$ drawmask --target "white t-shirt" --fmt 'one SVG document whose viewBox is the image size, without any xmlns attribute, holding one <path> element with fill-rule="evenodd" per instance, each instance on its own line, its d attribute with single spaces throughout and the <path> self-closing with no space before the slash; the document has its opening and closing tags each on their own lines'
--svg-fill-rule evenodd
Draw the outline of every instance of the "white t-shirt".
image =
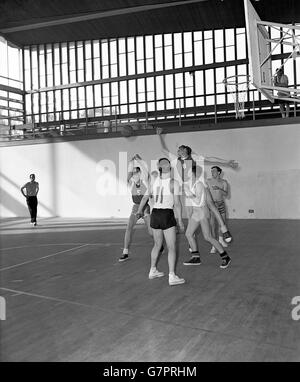
<svg viewBox="0 0 300 382">
<path fill-rule="evenodd" d="M 173 209 L 174 205 L 174 195 L 172 191 L 171 190 L 171 178 L 163 179 L 159 177 L 157 177 L 152 186 L 153 204 L 153 208 L 160 209 Z"/>
</svg>

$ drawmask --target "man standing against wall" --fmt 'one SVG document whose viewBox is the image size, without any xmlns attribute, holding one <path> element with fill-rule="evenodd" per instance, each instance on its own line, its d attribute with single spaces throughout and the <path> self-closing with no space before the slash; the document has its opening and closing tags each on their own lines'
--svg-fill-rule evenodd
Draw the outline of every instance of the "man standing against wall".
<svg viewBox="0 0 300 382">
<path fill-rule="evenodd" d="M 35 227 L 37 224 L 36 218 L 37 216 L 37 206 L 38 204 L 37 195 L 39 191 L 39 183 L 35 181 L 35 174 L 30 174 L 30 182 L 28 182 L 21 188 L 21 192 L 26 199 L 29 211 L 31 218 L 31 222 Z M 26 193 L 23 191 L 26 190 Z"/>
</svg>

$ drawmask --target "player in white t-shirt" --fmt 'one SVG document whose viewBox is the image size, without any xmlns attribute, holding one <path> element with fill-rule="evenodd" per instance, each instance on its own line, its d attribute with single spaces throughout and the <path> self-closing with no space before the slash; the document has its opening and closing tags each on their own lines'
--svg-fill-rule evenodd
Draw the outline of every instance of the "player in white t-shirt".
<svg viewBox="0 0 300 382">
<path fill-rule="evenodd" d="M 158 162 L 159 176 L 152 178 L 148 190 L 139 206 L 138 215 L 142 213 L 144 205 L 147 203 L 150 196 L 152 197 L 152 209 L 150 223 L 153 232 L 154 242 L 154 246 L 151 252 L 151 267 L 148 278 L 152 279 L 164 276 L 163 272 L 158 271 L 157 266 L 159 251 L 163 243 L 164 238 L 168 249 L 169 281 L 169 285 L 175 285 L 182 284 L 186 281 L 175 274 L 176 254 L 176 226 L 178 225 L 181 231 L 185 231 L 181 215 L 181 205 L 179 193 L 179 184 L 175 179 L 171 178 L 171 166 L 170 161 L 166 158 L 161 158 Z M 174 208 L 176 211 L 177 222 L 174 213 Z"/>
</svg>

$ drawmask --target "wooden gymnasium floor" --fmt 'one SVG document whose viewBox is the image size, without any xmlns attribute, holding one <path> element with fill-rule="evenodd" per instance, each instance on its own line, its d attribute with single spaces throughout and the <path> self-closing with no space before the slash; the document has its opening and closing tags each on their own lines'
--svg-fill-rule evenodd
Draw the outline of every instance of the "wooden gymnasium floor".
<svg viewBox="0 0 300 382">
<path fill-rule="evenodd" d="M 188 280 L 185 285 L 169 287 L 166 277 L 148 281 L 149 257 L 152 242 L 142 224 L 136 227 L 131 260 L 119 264 L 117 260 L 121 252 L 124 230 L 124 221 L 49 219 L 40 220 L 39 228 L 31 228 L 26 219 L 2 220 L 1 227 L 1 259 L 0 270 L 1 284 L 0 293 L 6 300 L 6 321 L 0 321 L 1 337 L 1 361 L 237 361 L 300 361 L 300 321 L 293 321 L 291 315 L 292 308 L 291 301 L 294 296 L 300 295 L 300 221 L 278 220 L 232 220 L 229 225 L 236 239 L 229 250 L 233 260 L 229 269 L 223 270 L 219 268 L 220 261 L 217 255 L 209 255 L 209 245 L 201 241 L 202 265 L 193 267 L 181 265 L 187 256 L 185 237 L 179 235 L 179 258 L 177 271 Z M 165 253 L 160 261 L 160 269 L 167 272 L 167 258 Z"/>
</svg>

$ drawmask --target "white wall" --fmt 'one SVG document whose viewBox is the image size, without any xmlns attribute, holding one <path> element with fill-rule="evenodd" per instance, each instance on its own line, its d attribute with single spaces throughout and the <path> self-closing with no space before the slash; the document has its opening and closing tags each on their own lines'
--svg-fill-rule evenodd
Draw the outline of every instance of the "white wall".
<svg viewBox="0 0 300 382">
<path fill-rule="evenodd" d="M 111 165 L 115 165 L 117 174 L 126 172 L 126 157 L 119 158 L 119 152 L 128 153 L 129 159 L 133 154 L 138 153 L 149 162 L 162 156 L 158 136 L 152 135 L 127 138 L 116 138 L 4 147 L 0 149 L 0 180 L 1 192 L 0 217 L 28 216 L 25 200 L 19 189 L 28 179 L 29 174 L 33 172 L 40 184 L 39 205 L 38 216 L 87 217 L 95 218 L 112 217 L 127 217 L 131 206 L 130 195 L 122 193 L 120 189 L 115 195 L 104 195 L 111 180 L 115 182 Z M 197 152 L 205 155 L 237 160 L 240 165 L 238 170 L 223 167 L 224 177 L 230 184 L 231 194 L 227 202 L 228 211 L 231 218 L 300 218 L 300 200 L 299 196 L 300 184 L 300 125 L 287 125 L 198 132 L 168 134 L 164 137 L 170 150 L 176 152 L 176 147 L 181 144 L 189 145 Z M 103 176 L 103 167 L 108 167 L 109 171 Z M 120 187 L 126 188 L 124 176 Z M 248 209 L 253 209 L 255 214 L 249 214 Z M 98 163 L 106 160 L 113 161 L 106 163 Z M 210 172 L 207 166 L 206 171 Z"/>
</svg>

